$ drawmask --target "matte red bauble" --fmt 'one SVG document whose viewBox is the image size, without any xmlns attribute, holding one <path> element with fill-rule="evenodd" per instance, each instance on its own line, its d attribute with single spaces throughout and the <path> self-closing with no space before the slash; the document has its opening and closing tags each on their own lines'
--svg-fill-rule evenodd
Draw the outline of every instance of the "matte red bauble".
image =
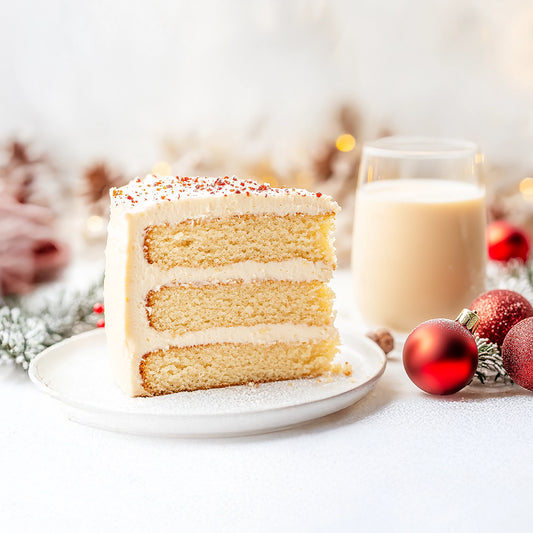
<svg viewBox="0 0 533 533">
<path fill-rule="evenodd" d="M 479 337 L 487 339 L 501 347 L 505 337 L 511 328 L 517 323 L 526 318 L 533 316 L 533 308 L 527 299 L 518 293 L 510 290 L 491 290 L 476 298 L 469 307 L 477 313 L 480 318 L 480 322 L 476 332 Z"/>
<path fill-rule="evenodd" d="M 421 324 L 412 331 L 406 340 L 403 351 L 403 364 L 410 379 L 421 389 L 428 393 L 440 395 L 452 394 L 462 389 L 471 381 L 477 368 L 478 360 L 478 349 L 472 333 L 464 326 L 457 322 L 445 319 L 434 319 Z"/>
<path fill-rule="evenodd" d="M 530 247 L 530 240 L 528 234 L 521 228 L 502 220 L 497 220 L 488 225 L 486 232 L 489 259 L 506 262 L 514 258 L 519 259 L 525 262 L 528 258 Z"/>
<path fill-rule="evenodd" d="M 502 356 L 504 368 L 513 380 L 521 386 L 529 390 L 533 391 L 533 318 L 528 318 L 513 326 L 507 335 L 503 343 L 502 350 Z"/>
</svg>

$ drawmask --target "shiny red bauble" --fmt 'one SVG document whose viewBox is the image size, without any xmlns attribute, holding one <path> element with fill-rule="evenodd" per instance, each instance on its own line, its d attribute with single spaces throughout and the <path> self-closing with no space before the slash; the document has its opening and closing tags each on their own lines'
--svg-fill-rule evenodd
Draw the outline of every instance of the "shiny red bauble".
<svg viewBox="0 0 533 533">
<path fill-rule="evenodd" d="M 496 261 L 507 262 L 512 259 L 519 259 L 525 262 L 528 258 L 530 247 L 530 240 L 528 234 L 521 228 L 502 220 L 498 220 L 489 224 L 486 231 L 486 236 L 489 258 Z"/>
<path fill-rule="evenodd" d="M 506 335 L 515 324 L 526 318 L 533 316 L 533 307 L 526 298 L 514 291 L 497 289 L 489 291 L 476 298 L 469 307 L 479 315 L 480 322 L 476 331 L 477 335 L 481 338 L 486 338 L 501 347 Z"/>
<path fill-rule="evenodd" d="M 477 368 L 478 360 L 478 350 L 473 335 L 462 325 L 457 322 L 445 319 L 434 319 L 421 324 L 410 333 L 405 343 L 403 351 L 403 364 L 410 379 L 421 389 L 431 394 L 442 395 L 452 394 L 462 389 L 471 381 Z"/>
<path fill-rule="evenodd" d="M 502 358 L 504 367 L 507 372 L 514 382 L 527 389 L 533 392 L 533 317 L 525 319 L 513 326 L 507 335 L 503 343 L 502 350 Z"/>
</svg>

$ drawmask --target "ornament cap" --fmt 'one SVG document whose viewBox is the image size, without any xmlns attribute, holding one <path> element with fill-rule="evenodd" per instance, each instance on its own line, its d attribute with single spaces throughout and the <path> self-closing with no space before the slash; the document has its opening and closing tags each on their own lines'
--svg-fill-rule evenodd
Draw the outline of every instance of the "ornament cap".
<svg viewBox="0 0 533 533">
<path fill-rule="evenodd" d="M 461 311 L 455 321 L 462 325 L 473 334 L 477 328 L 480 322 L 480 317 L 476 312 L 466 308 Z"/>
</svg>

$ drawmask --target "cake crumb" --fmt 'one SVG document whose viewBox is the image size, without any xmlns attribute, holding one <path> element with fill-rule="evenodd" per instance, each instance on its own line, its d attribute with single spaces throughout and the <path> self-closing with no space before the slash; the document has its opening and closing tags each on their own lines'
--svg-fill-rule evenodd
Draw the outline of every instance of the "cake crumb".
<svg viewBox="0 0 533 533">
<path fill-rule="evenodd" d="M 343 374 L 348 377 L 352 375 L 353 369 L 352 365 L 348 362 L 344 362 L 344 364 L 338 363 L 336 363 L 332 364 L 331 369 L 331 374 L 338 375 Z"/>
<path fill-rule="evenodd" d="M 352 364 L 348 362 L 345 362 L 342 370 L 343 374 L 348 377 L 352 375 L 353 369 Z"/>
<path fill-rule="evenodd" d="M 340 363 L 333 363 L 331 367 L 331 373 L 335 374 L 337 375 L 341 373 L 342 369 L 342 367 Z"/>
</svg>

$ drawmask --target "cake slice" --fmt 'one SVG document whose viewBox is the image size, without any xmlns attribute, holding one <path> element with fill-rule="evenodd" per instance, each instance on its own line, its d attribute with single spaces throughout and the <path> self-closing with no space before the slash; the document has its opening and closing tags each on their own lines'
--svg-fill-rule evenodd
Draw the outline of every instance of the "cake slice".
<svg viewBox="0 0 533 533">
<path fill-rule="evenodd" d="M 330 197 L 298 189 L 280 189 L 237 178 L 195 178 L 150 175 L 143 179 L 137 178 L 124 187 L 111 189 L 111 209 L 106 256 L 105 292 L 106 332 L 115 381 L 129 396 L 147 396 L 233 385 L 317 376 L 329 371 L 339 343 L 332 307 L 334 295 L 328 285 L 336 262 L 332 239 L 335 215 L 340 208 Z"/>
</svg>

